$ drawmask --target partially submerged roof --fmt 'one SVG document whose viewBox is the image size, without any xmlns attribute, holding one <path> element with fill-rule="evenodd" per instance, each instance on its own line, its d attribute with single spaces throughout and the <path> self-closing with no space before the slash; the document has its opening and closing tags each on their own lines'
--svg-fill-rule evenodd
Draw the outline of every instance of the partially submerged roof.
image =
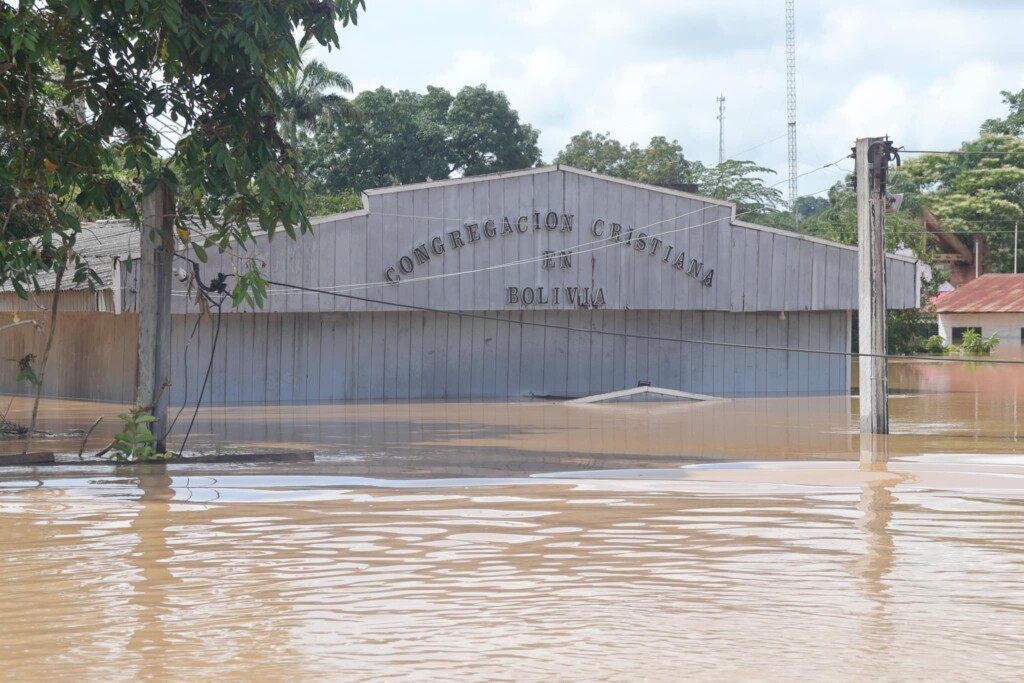
<svg viewBox="0 0 1024 683">
<path fill-rule="evenodd" d="M 941 313 L 1015 313 L 1024 312 L 1024 274 L 986 274 L 964 285 L 957 290 L 942 297 L 936 302 L 936 312 Z"/>
</svg>

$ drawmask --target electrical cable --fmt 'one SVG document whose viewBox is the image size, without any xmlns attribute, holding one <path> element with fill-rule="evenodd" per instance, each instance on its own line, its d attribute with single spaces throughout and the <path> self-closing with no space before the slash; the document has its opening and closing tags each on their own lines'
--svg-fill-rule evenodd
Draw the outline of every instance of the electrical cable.
<svg viewBox="0 0 1024 683">
<path fill-rule="evenodd" d="M 187 430 L 179 450 L 182 455 L 195 423 L 212 370 L 214 362 L 221 325 L 222 313 L 222 305 L 227 296 L 221 298 L 219 302 L 211 302 L 217 309 L 215 328 L 212 344 L 210 358 L 203 382 L 197 399 L 195 408 Z"/>
<path fill-rule="evenodd" d="M 960 358 L 883 354 L 871 354 L 847 351 L 837 351 L 821 349 L 807 349 L 757 345 L 709 340 L 681 339 L 621 332 L 597 330 L 530 321 L 499 318 L 477 313 L 444 310 L 425 306 L 386 301 L 275 281 L 267 280 L 268 284 L 291 289 L 387 306 L 460 317 L 528 326 L 555 329 L 564 331 L 605 335 L 616 337 L 676 343 L 683 343 L 765 351 L 815 354 L 833 356 L 935 361 L 940 362 L 980 363 L 1014 365 L 1024 365 L 1024 360 L 990 359 L 981 360 Z"/>
<path fill-rule="evenodd" d="M 904 153 L 927 154 L 953 155 L 962 156 L 1019 156 L 1024 155 L 1024 150 L 992 151 L 973 151 L 957 150 L 949 151 L 927 150 L 912 150 L 900 148 L 899 152 Z"/>
</svg>

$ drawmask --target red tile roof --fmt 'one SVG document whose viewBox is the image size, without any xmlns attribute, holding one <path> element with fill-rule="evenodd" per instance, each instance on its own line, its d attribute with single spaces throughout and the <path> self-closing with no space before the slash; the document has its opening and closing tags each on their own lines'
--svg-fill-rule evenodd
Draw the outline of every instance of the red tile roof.
<svg viewBox="0 0 1024 683">
<path fill-rule="evenodd" d="M 939 299 L 936 303 L 936 312 L 941 313 L 959 312 L 972 313 L 1007 313 L 1024 312 L 1024 274 L 986 274 L 964 285 L 957 290 Z"/>
</svg>

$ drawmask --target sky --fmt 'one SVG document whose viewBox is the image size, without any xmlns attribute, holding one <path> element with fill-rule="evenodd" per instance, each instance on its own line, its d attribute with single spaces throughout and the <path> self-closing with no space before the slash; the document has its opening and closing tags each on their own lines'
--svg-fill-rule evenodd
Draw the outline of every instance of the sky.
<svg viewBox="0 0 1024 683">
<path fill-rule="evenodd" d="M 687 158 L 714 164 L 718 160 L 718 95 L 725 96 L 725 157 L 751 159 L 778 172 L 768 180 L 787 193 L 785 16 L 783 0 L 386 0 L 368 0 L 358 25 L 341 29 L 341 49 L 317 50 L 316 56 L 351 77 L 357 92 L 382 86 L 423 92 L 427 85 L 443 86 L 454 92 L 464 86 L 482 84 L 505 93 L 522 120 L 539 129 L 543 160 L 549 163 L 576 132 L 607 132 L 622 142 L 646 143 L 656 134 L 680 141 Z M 1017 0 L 862 0 L 843 4 L 829 0 L 796 0 L 797 132 L 800 194 L 821 193 L 853 167 L 847 156 L 856 137 L 887 135 L 906 149 L 950 149 L 975 136 L 982 120 L 1006 114 L 1000 91 L 1024 89 L 1024 50 L 1020 46 L 1020 27 L 1024 25 L 1024 2 Z"/>
</svg>

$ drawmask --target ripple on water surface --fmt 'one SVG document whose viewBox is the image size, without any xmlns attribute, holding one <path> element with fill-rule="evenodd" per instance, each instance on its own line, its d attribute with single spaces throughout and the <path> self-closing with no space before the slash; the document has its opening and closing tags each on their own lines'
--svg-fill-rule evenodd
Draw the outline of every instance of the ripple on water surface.
<svg viewBox="0 0 1024 683">
<path fill-rule="evenodd" d="M 9 680 L 165 680 L 193 677 L 375 681 L 544 681 L 815 680 L 827 675 L 832 680 L 1015 680 L 1024 662 L 1024 466 L 1008 458 L 926 456 L 892 463 L 883 472 L 862 472 L 849 463 L 780 463 L 575 473 L 495 480 L 391 480 L 322 476 L 144 476 L 11 481 L 0 483 L 0 522 L 5 542 L 0 577 L 4 601 L 0 657 Z"/>
</svg>

